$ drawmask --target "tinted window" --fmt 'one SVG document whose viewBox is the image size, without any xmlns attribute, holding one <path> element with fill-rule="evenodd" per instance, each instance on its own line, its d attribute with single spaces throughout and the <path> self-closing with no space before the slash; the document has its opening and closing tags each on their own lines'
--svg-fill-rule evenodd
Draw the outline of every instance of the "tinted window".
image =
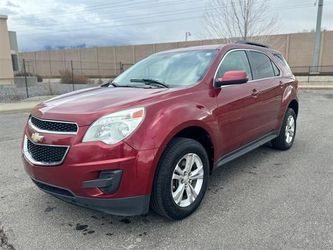
<svg viewBox="0 0 333 250">
<path fill-rule="evenodd" d="M 271 77 L 274 77 L 275 74 L 274 73 L 270 58 L 269 58 L 264 54 L 259 52 L 249 51 L 248 54 L 250 62 L 253 75 L 253 79 L 259 79 Z"/>
<path fill-rule="evenodd" d="M 292 74 L 292 72 L 287 62 L 284 57 L 280 54 L 274 54 L 274 55 L 282 64 L 283 65 L 285 66 L 285 70 L 286 69 L 288 73 Z"/>
<path fill-rule="evenodd" d="M 239 70 L 247 72 L 249 81 L 250 80 L 252 80 L 251 72 L 247 57 L 245 52 L 243 51 L 235 51 L 228 53 L 223 59 L 222 64 L 221 64 L 216 77 L 219 78 L 223 76 L 225 72 L 229 71 L 238 70 Z"/>
</svg>

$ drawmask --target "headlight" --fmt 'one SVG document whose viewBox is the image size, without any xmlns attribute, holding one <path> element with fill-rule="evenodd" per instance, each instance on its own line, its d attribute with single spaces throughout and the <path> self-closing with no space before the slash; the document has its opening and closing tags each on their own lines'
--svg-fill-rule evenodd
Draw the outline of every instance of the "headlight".
<svg viewBox="0 0 333 250">
<path fill-rule="evenodd" d="M 125 110 L 107 115 L 100 118 L 91 125 L 87 131 L 83 139 L 83 142 L 96 141 L 101 141 L 107 144 L 114 144 L 124 139 L 130 135 L 140 124 L 144 120 L 145 112 L 144 108 L 135 108 L 133 109 Z"/>
</svg>

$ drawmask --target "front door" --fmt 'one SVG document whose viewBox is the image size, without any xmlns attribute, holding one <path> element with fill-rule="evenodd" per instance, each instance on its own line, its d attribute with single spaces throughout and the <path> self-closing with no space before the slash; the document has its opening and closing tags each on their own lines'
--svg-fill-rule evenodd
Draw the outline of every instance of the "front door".
<svg viewBox="0 0 333 250">
<path fill-rule="evenodd" d="M 238 148 L 250 142 L 257 134 L 257 120 L 260 113 L 260 109 L 257 104 L 258 94 L 259 94 L 252 81 L 252 75 L 247 56 L 245 50 L 234 50 L 227 53 L 223 58 L 215 78 L 222 77 L 226 71 L 237 70 L 241 70 L 247 72 L 249 80 L 248 83 L 223 86 L 218 91 L 216 99 L 217 101 L 217 107 L 214 113 L 215 117 L 218 119 L 220 131 L 222 135 L 222 152 L 218 152 L 222 155 L 229 153 Z"/>
</svg>

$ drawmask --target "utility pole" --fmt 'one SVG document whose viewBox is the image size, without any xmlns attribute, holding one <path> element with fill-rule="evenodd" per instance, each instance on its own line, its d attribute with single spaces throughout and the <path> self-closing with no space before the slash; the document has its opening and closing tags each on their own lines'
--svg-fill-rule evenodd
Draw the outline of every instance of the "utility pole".
<svg viewBox="0 0 333 250">
<path fill-rule="evenodd" d="M 323 7 L 323 0 L 318 0 L 318 4 L 317 19 L 315 37 L 315 42 L 314 46 L 313 55 L 312 65 L 310 73 L 319 73 L 319 62 L 320 56 L 321 38 L 321 26 Z"/>
</svg>

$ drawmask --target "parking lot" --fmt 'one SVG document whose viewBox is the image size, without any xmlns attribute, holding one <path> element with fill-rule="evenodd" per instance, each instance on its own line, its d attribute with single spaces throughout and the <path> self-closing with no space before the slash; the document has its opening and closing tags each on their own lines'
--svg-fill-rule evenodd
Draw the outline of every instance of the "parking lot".
<svg viewBox="0 0 333 250">
<path fill-rule="evenodd" d="M 67 204 L 40 191 L 33 184 L 24 171 L 21 161 L 20 147 L 23 128 L 28 113 L 0 114 L 0 242 L 5 249 L 122 249 L 143 248 L 152 249 L 156 248 L 171 249 L 290 249 L 333 249 L 333 91 L 301 91 L 300 96 L 300 110 L 295 144 L 291 150 L 284 152 L 277 151 L 265 146 L 258 149 L 216 170 L 210 178 L 209 189 L 206 196 L 197 212 L 183 221 L 171 222 L 150 212 L 147 216 L 131 217 L 121 217 L 108 215 Z"/>
</svg>

